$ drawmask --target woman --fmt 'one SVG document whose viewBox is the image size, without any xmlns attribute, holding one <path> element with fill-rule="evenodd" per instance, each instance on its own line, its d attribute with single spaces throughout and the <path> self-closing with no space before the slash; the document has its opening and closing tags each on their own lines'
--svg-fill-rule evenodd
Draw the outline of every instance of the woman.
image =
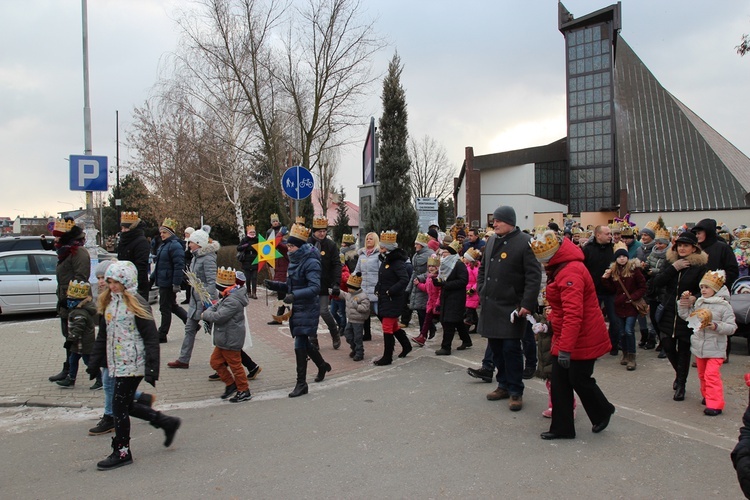
<svg viewBox="0 0 750 500">
<path fill-rule="evenodd" d="M 237 256 L 242 265 L 243 272 L 246 277 L 247 283 L 246 290 L 249 298 L 257 299 L 257 285 L 258 263 L 255 261 L 258 255 L 258 253 L 254 246 L 258 243 L 258 239 L 256 229 L 254 225 L 248 225 L 246 228 L 246 235 L 237 247 Z"/>
<path fill-rule="evenodd" d="M 646 293 L 646 281 L 637 265 L 638 260 L 629 260 L 628 250 L 625 244 L 619 242 L 615 247 L 614 255 L 615 261 L 603 274 L 601 283 L 605 289 L 614 294 L 615 311 L 619 329 L 619 339 L 623 349 L 622 357 L 620 364 L 625 365 L 628 371 L 636 370 L 636 355 L 635 324 L 639 316 L 639 312 L 633 304 L 633 301 L 643 298 Z"/>
<path fill-rule="evenodd" d="M 399 327 L 398 320 L 404 306 L 406 298 L 406 289 L 409 279 L 409 274 L 406 267 L 407 254 L 397 246 L 397 232 L 391 231 L 381 232 L 379 247 L 381 262 L 378 274 L 378 279 L 375 289 L 375 294 L 378 298 L 378 314 L 381 320 L 384 338 L 384 352 L 382 357 L 374 361 L 374 365 L 383 366 L 391 364 L 396 340 L 400 343 L 402 350 L 398 357 L 404 358 L 412 349 L 411 345 L 405 331 Z"/>
<path fill-rule="evenodd" d="M 440 305 L 440 321 L 443 328 L 443 336 L 440 348 L 434 353 L 439 356 L 451 355 L 453 337 L 457 331 L 462 344 L 456 350 L 464 350 L 472 346 L 472 341 L 468 332 L 468 326 L 464 321 L 466 297 L 466 289 L 468 282 L 468 272 L 466 266 L 457 254 L 462 245 L 457 239 L 449 244 L 442 247 L 439 272 L 437 277 L 432 278 L 433 284 L 441 288 Z"/>
<path fill-rule="evenodd" d="M 369 232 L 365 238 L 365 247 L 358 250 L 359 257 L 355 268 L 354 275 L 358 272 L 362 274 L 362 289 L 367 293 L 371 306 L 371 314 L 378 315 L 378 298 L 375 292 L 375 287 L 378 281 L 379 267 L 380 269 L 379 237 L 375 232 Z M 364 324 L 364 331 L 363 340 L 367 341 L 371 340 L 371 319 L 368 317 Z"/>
<path fill-rule="evenodd" d="M 700 281 L 707 269 L 708 258 L 698 244 L 697 238 L 693 233 L 685 231 L 676 239 L 672 248 L 667 253 L 667 262 L 662 270 L 654 279 L 654 285 L 665 289 L 662 297 L 663 315 L 659 324 L 659 328 L 662 347 L 675 371 L 676 377 L 673 386 L 675 401 L 683 401 L 685 397 L 685 386 L 690 367 L 690 338 L 692 331 L 685 320 L 679 317 L 677 310 L 677 301 L 683 307 L 691 307 L 700 293 Z"/>
<path fill-rule="evenodd" d="M 547 231 L 530 243 L 538 260 L 545 264 L 547 275 L 546 297 L 551 308 L 549 319 L 553 332 L 551 352 L 553 360 L 551 376 L 551 398 L 553 409 L 550 430 L 542 433 L 540 437 L 546 440 L 575 438 L 574 411 L 574 392 L 577 393 L 592 424 L 592 432 L 599 433 L 607 427 L 615 408 L 607 399 L 592 376 L 596 359 L 611 350 L 608 330 L 601 311 L 592 278 L 583 263 L 583 252 L 567 238 L 559 239 L 553 231 Z"/>
<path fill-rule="evenodd" d="M 283 301 L 293 306 L 289 321 L 290 331 L 294 341 L 297 376 L 297 382 L 289 397 L 294 398 L 308 393 L 308 386 L 306 382 L 307 364 L 308 357 L 319 367 L 315 382 L 323 381 L 326 373 L 331 371 L 332 367 L 323 358 L 317 346 L 317 332 L 320 306 L 319 296 L 320 286 L 321 264 L 318 252 L 307 240 L 309 236 L 309 229 L 294 223 L 290 232 L 286 245 L 288 250 L 289 264 L 286 282 L 266 280 L 265 284 L 267 288 L 284 294 Z"/>
</svg>

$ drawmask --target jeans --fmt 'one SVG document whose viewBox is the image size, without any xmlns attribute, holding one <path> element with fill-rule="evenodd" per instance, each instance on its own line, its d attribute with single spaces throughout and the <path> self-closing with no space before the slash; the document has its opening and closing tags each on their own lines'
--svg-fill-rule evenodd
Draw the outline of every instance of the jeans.
<svg viewBox="0 0 750 500">
<path fill-rule="evenodd" d="M 114 391 L 115 379 L 109 375 L 108 368 L 101 368 L 101 373 L 104 395 L 104 415 L 113 416 L 112 403 L 114 395 Z"/>
<path fill-rule="evenodd" d="M 636 316 L 623 317 L 625 318 L 616 317 L 616 323 L 618 324 L 619 334 L 622 341 L 623 350 L 627 353 L 636 353 L 635 326 L 638 317 Z"/>
<path fill-rule="evenodd" d="M 337 324 L 339 329 L 343 329 L 346 325 L 347 321 L 346 316 L 346 301 L 342 298 L 340 299 L 334 299 L 330 300 L 330 312 Z"/>
<path fill-rule="evenodd" d="M 200 321 L 190 318 L 186 320 L 185 329 L 185 333 L 178 361 L 185 363 L 189 363 L 194 346 L 196 334 L 200 329 Z"/>
<path fill-rule="evenodd" d="M 167 287 L 159 287 L 159 308 L 161 315 L 161 324 L 159 328 L 159 334 L 161 338 L 166 338 L 169 332 L 171 324 L 171 316 L 173 312 L 184 324 L 187 320 L 187 312 L 176 303 L 176 295 L 171 286 Z"/>
<path fill-rule="evenodd" d="M 531 369 L 536 369 L 538 360 L 537 357 L 537 347 L 531 323 L 527 322 L 526 327 L 522 340 L 523 352 L 525 360 L 525 367 Z"/>
<path fill-rule="evenodd" d="M 74 380 L 76 379 L 79 367 L 79 362 L 82 358 L 85 365 L 88 366 L 89 356 L 88 354 L 82 354 L 71 352 L 69 358 L 69 371 L 68 375 L 70 379 Z"/>
<path fill-rule="evenodd" d="M 596 294 L 600 304 L 603 305 L 605 313 L 609 322 L 609 335 L 613 350 L 619 349 L 619 329 L 617 325 L 617 317 L 614 304 L 614 295 L 604 294 Z"/>
<path fill-rule="evenodd" d="M 482 369 L 486 369 L 494 372 L 495 368 L 493 357 L 492 349 L 488 341 L 482 361 Z"/>
<path fill-rule="evenodd" d="M 362 357 L 364 356 L 363 338 L 363 331 L 364 325 L 361 323 L 354 323 L 350 321 L 346 325 L 343 331 L 343 335 L 345 338 L 351 349 L 357 356 Z"/>
<path fill-rule="evenodd" d="M 497 378 L 499 387 L 507 390 L 511 396 L 522 396 L 524 388 L 522 376 L 524 365 L 522 348 L 520 339 L 501 339 L 489 338 L 488 342 L 492 350 L 493 358 L 493 362 L 498 371 Z"/>
</svg>

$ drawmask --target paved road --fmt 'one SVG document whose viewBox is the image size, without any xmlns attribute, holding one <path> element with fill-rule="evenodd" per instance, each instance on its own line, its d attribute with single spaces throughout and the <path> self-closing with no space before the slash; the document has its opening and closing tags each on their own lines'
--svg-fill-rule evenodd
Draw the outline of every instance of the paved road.
<svg viewBox="0 0 750 500">
<path fill-rule="evenodd" d="M 291 340 L 286 329 L 265 325 L 270 309 L 262 299 L 249 305 L 254 332 L 252 355 L 264 368 L 258 380 L 251 382 L 254 401 L 235 406 L 217 399 L 222 384 L 208 381 L 209 336 L 200 336 L 189 371 L 166 369 L 166 362 L 175 358 L 182 336 L 178 319 L 162 352 L 162 376 L 157 385 L 159 408 L 185 420 L 172 448 L 162 448 L 160 431 L 140 422 L 134 424 L 132 447 L 136 464 L 114 472 L 95 472 L 95 463 L 107 455 L 109 438 L 85 436 L 100 414 L 102 391 L 88 391 L 88 380 L 72 390 L 61 389 L 45 379 L 61 365 L 61 340 L 56 319 L 0 323 L 2 371 L 0 425 L 0 481 L 4 498 L 72 498 L 98 492 L 117 498 L 140 496 L 180 497 L 325 498 L 485 498 L 492 497 L 515 498 L 620 498 L 742 498 L 727 454 L 734 444 L 748 396 L 741 375 L 749 370 L 744 340 L 734 340 L 735 354 L 723 370 L 728 403 L 724 415 L 714 418 L 704 417 L 697 393 L 697 377 L 691 372 L 686 402 L 671 401 L 673 373 L 666 360 L 658 360 L 654 352 L 640 353 L 636 372 L 628 372 L 610 355 L 597 363 L 597 380 L 618 409 L 609 429 L 595 436 L 583 411 L 577 417 L 578 440 L 546 443 L 537 437 L 549 424 L 540 414 L 546 405 L 546 391 L 540 380 L 528 381 L 523 412 L 510 413 L 505 402 L 488 402 L 483 396 L 494 387 L 467 377 L 465 367 L 479 364 L 483 341 L 475 337 L 475 348 L 439 359 L 426 347 L 384 369 L 367 363 L 381 352 L 380 334 L 366 346 L 366 363 L 351 362 L 345 347 L 335 352 L 322 334 L 323 355 L 335 368 L 323 384 L 311 384 L 311 394 L 297 399 L 286 398 L 295 378 Z"/>
</svg>

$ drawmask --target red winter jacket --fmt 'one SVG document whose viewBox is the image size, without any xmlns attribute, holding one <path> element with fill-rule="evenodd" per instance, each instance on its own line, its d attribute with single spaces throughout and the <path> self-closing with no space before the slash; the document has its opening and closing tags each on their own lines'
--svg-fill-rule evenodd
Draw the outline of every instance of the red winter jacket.
<svg viewBox="0 0 750 500">
<path fill-rule="evenodd" d="M 556 356 L 562 351 L 571 353 L 571 360 L 588 360 L 595 359 L 610 351 L 611 347 L 607 328 L 599 304 L 594 283 L 590 274 L 583 263 L 584 259 L 582 250 L 565 237 L 561 246 L 547 265 L 548 279 L 546 290 L 546 297 L 552 309 L 549 319 L 553 330 L 552 346 L 551 353 Z"/>
</svg>

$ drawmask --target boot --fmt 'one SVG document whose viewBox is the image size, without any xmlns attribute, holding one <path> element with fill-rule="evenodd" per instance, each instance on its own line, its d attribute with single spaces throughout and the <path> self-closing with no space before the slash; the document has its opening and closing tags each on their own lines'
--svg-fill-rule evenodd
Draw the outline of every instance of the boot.
<svg viewBox="0 0 750 500">
<path fill-rule="evenodd" d="M 684 383 L 680 383 L 678 382 L 673 398 L 673 400 L 678 401 L 683 401 L 685 398 L 685 387 Z"/>
<path fill-rule="evenodd" d="M 384 352 L 382 357 L 374 361 L 374 365 L 381 366 L 390 365 L 392 362 L 392 357 L 394 350 L 396 340 L 393 334 L 384 334 Z"/>
<path fill-rule="evenodd" d="M 176 433 L 182 423 L 180 418 L 168 416 L 160 412 L 156 412 L 156 418 L 151 423 L 152 426 L 156 428 L 160 428 L 164 430 L 165 436 L 164 446 L 169 447 L 172 443 Z"/>
<path fill-rule="evenodd" d="M 308 393 L 308 386 L 306 382 L 307 362 L 307 349 L 295 349 L 296 366 L 297 374 L 297 382 L 293 391 L 287 395 L 291 398 L 297 397 Z"/>
<path fill-rule="evenodd" d="M 633 371 L 635 370 L 637 365 L 636 362 L 636 354 L 634 353 L 629 353 L 628 356 L 627 365 L 626 367 L 627 371 Z"/>
<path fill-rule="evenodd" d="M 74 388 L 75 384 L 75 379 L 71 379 L 70 376 L 66 376 L 65 379 L 55 382 L 60 386 L 66 388 Z"/>
<path fill-rule="evenodd" d="M 132 464 L 133 460 L 129 445 L 129 439 L 119 439 L 115 436 L 112 440 L 112 454 L 105 459 L 97 463 L 97 470 L 109 470 L 126 465 Z"/>
<path fill-rule="evenodd" d="M 65 361 L 61 372 L 55 375 L 49 377 L 48 380 L 51 382 L 55 382 L 65 380 L 69 373 L 69 365 L 68 361 Z"/>
<path fill-rule="evenodd" d="M 153 405 L 156 399 L 156 396 L 149 394 L 145 393 L 141 393 L 135 400 L 135 402 L 149 407 L 153 407 Z"/>
<path fill-rule="evenodd" d="M 88 430 L 88 435 L 99 435 L 109 433 L 114 431 L 114 421 L 113 416 L 104 414 L 96 426 Z"/>
<path fill-rule="evenodd" d="M 341 343 L 341 338 L 338 329 L 335 331 L 331 331 L 332 343 L 333 348 L 336 350 L 340 349 Z"/>
<path fill-rule="evenodd" d="M 324 360 L 319 350 L 308 350 L 308 355 L 318 368 L 318 373 L 314 380 L 316 382 L 320 382 L 324 380 L 326 373 L 331 371 L 332 369 L 331 365 Z"/>
<path fill-rule="evenodd" d="M 412 346 L 411 345 L 408 337 L 403 329 L 399 329 L 398 331 L 394 333 L 394 336 L 401 346 L 402 350 L 397 357 L 402 358 L 407 356 L 412 350 Z"/>
<path fill-rule="evenodd" d="M 628 364 L 628 354 L 624 351 L 623 350 L 622 355 L 620 362 L 620 365 L 625 366 Z"/>
<path fill-rule="evenodd" d="M 420 347 L 424 347 L 424 346 L 426 342 L 426 338 L 422 335 L 421 334 L 417 337 L 411 337 L 411 340 L 415 343 Z"/>
</svg>

